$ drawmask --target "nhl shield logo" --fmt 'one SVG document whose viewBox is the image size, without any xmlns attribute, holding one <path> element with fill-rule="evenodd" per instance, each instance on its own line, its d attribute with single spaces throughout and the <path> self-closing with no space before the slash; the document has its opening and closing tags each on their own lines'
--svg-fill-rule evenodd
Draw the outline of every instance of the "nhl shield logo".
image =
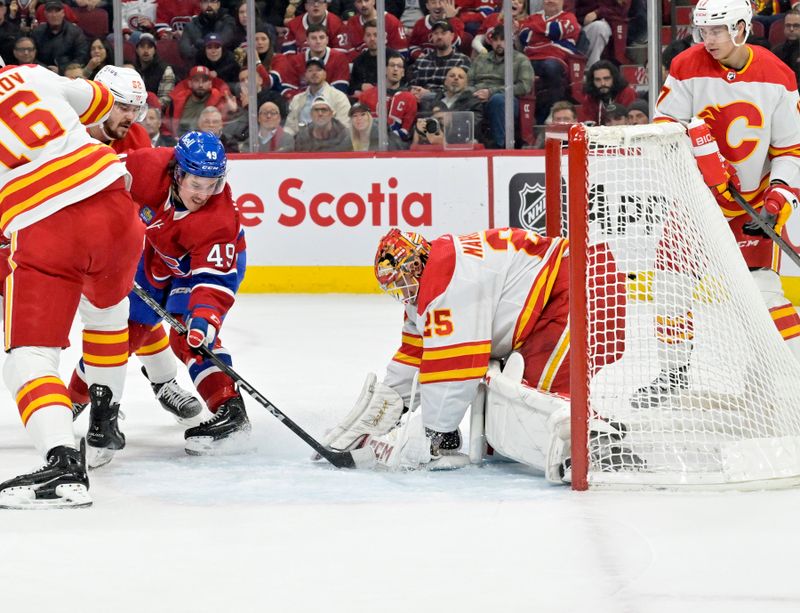
<svg viewBox="0 0 800 613">
<path fill-rule="evenodd" d="M 518 194 L 519 198 L 519 219 L 521 224 L 524 229 L 543 232 L 545 228 L 545 213 L 546 207 L 544 195 L 545 195 L 545 190 L 543 185 L 537 182 L 531 185 L 526 181 Z"/>
<path fill-rule="evenodd" d="M 726 76 L 727 80 L 730 81 L 734 81 L 736 78 L 736 72 L 730 71 L 729 71 Z"/>
</svg>

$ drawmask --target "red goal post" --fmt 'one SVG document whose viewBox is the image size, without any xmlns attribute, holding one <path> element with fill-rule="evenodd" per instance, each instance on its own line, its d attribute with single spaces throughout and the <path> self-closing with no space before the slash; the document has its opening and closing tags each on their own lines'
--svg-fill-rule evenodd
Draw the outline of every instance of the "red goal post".
<svg viewBox="0 0 800 613">
<path fill-rule="evenodd" d="M 573 126 L 567 142 L 549 138 L 546 144 L 548 234 L 569 235 L 570 245 L 571 404 L 571 475 L 573 488 L 717 488 L 756 489 L 800 484 L 800 366 L 779 335 L 726 222 L 696 168 L 688 140 L 681 125 L 599 127 Z M 652 383 L 665 373 L 681 373 L 674 388 L 654 396 Z M 620 439 L 601 434 L 603 422 L 621 425 L 624 436 Z"/>
</svg>

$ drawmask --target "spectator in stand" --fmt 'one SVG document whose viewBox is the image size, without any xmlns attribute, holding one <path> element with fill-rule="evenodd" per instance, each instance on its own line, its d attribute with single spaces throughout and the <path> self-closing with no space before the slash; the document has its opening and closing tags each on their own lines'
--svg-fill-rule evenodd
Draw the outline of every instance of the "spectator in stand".
<svg viewBox="0 0 800 613">
<path fill-rule="evenodd" d="M 431 34 L 434 51 L 420 58 L 416 62 L 411 83 L 411 91 L 420 102 L 423 97 L 432 97 L 437 93 L 441 92 L 445 77 L 450 68 L 456 66 L 463 67 L 466 71 L 470 65 L 470 61 L 468 57 L 454 49 L 453 42 L 455 34 L 452 24 L 447 21 L 438 21 L 433 24 Z"/>
<path fill-rule="evenodd" d="M 466 68 L 459 66 L 454 66 L 447 73 L 442 91 L 438 92 L 434 97 L 426 99 L 424 103 L 420 105 L 420 114 L 428 115 L 438 109 L 442 112 L 472 112 L 474 126 L 480 126 L 483 120 L 484 110 L 484 103 L 474 95 L 474 89 L 469 86 L 469 76 Z"/>
<path fill-rule="evenodd" d="M 282 83 L 284 95 L 291 96 L 302 90 L 306 85 L 304 78 L 308 60 L 317 59 L 323 63 L 326 73 L 326 79 L 329 84 L 345 94 L 349 91 L 350 69 L 346 53 L 342 50 L 330 48 L 328 34 L 324 26 L 320 24 L 313 24 L 308 27 L 307 34 L 307 48 L 295 54 L 291 54 L 287 59 L 290 65 L 290 69 L 285 76 Z"/>
<path fill-rule="evenodd" d="M 636 100 L 628 106 L 627 113 L 627 125 L 645 125 L 650 123 L 649 116 L 649 107 L 647 101 L 643 100 Z"/>
<path fill-rule="evenodd" d="M 139 37 L 135 47 L 135 58 L 133 66 L 144 80 L 146 90 L 156 95 L 164 109 L 170 102 L 170 95 L 176 84 L 176 76 L 173 68 L 165 63 L 158 55 L 155 38 L 151 34 L 143 33 Z"/>
<path fill-rule="evenodd" d="M 325 103 L 334 111 L 334 118 L 345 127 L 349 126 L 348 112 L 350 108 L 350 103 L 346 95 L 329 84 L 326 79 L 326 73 L 323 61 L 317 58 L 310 58 L 306 65 L 305 79 L 308 84 L 307 89 L 291 99 L 285 127 L 290 134 L 297 135 L 301 126 L 310 124 L 313 118 L 312 111 L 312 105 L 318 98 L 322 98 Z"/>
<path fill-rule="evenodd" d="M 158 37 L 166 37 L 179 38 L 186 24 L 190 23 L 195 16 L 199 15 L 203 7 L 198 0 L 157 0 L 157 7 L 156 21 Z"/>
<path fill-rule="evenodd" d="M 63 76 L 73 79 L 78 78 L 85 78 L 84 73 L 84 67 L 77 63 L 70 63 L 65 67 L 63 72 Z"/>
<path fill-rule="evenodd" d="M 756 0 L 753 4 L 753 16 L 752 21 L 761 23 L 763 25 L 765 38 L 769 36 L 771 25 L 775 22 L 784 18 L 784 15 L 794 8 L 798 4 L 798 0 Z"/>
<path fill-rule="evenodd" d="M 155 0 L 123 0 L 120 4 L 122 14 L 121 18 L 123 33 L 128 40 L 142 33 L 146 33 L 156 36 L 159 28 L 156 27 L 158 4 Z M 160 24 L 162 30 L 166 30 L 166 24 Z"/>
<path fill-rule="evenodd" d="M 464 24 L 466 32 L 473 36 L 480 31 L 486 19 L 498 11 L 502 11 L 502 0 L 455 0 L 455 4 L 458 12 L 458 16 Z"/>
<path fill-rule="evenodd" d="M 239 109 L 232 115 L 228 117 L 221 139 L 226 149 L 230 151 L 240 150 L 241 146 L 249 140 L 249 95 L 247 87 L 249 70 L 243 68 L 239 75 L 238 95 Z M 264 102 L 271 101 L 280 109 L 282 119 L 286 115 L 285 100 L 277 91 L 264 89 L 263 85 L 266 73 L 262 65 L 258 65 L 256 71 L 256 85 L 257 89 L 256 104 L 259 109 Z"/>
<path fill-rule="evenodd" d="M 36 43 L 38 59 L 41 63 L 60 72 L 67 64 L 75 62 L 84 66 L 88 60 L 88 45 L 85 35 L 79 27 L 65 19 L 64 10 L 64 4 L 59 0 L 47 0 L 45 6 L 45 23 L 41 23 L 32 30 L 32 37 Z"/>
<path fill-rule="evenodd" d="M 258 147 L 256 151 L 261 153 L 288 152 L 294 151 L 294 138 L 281 125 L 281 111 L 275 102 L 268 101 L 259 106 L 258 117 Z M 240 152 L 251 152 L 249 140 L 245 140 L 240 147 Z"/>
<path fill-rule="evenodd" d="M 612 35 L 611 22 L 627 22 L 631 0 L 583 0 L 576 4 L 576 13 L 579 21 L 583 24 L 583 41 L 580 46 L 580 51 L 587 56 L 587 66 L 592 66 L 599 60 Z"/>
<path fill-rule="evenodd" d="M 398 17 L 403 25 L 407 34 L 411 32 L 417 21 L 425 17 L 425 15 L 421 9 L 420 4 L 420 0 L 405 0 L 403 9 Z"/>
<path fill-rule="evenodd" d="M 91 43 L 89 47 L 89 59 L 83 70 L 83 76 L 88 79 L 93 79 L 102 67 L 108 64 L 113 64 L 113 51 L 108 43 L 104 40 L 100 38 L 95 38 Z"/>
<path fill-rule="evenodd" d="M 348 53 L 350 61 L 354 61 L 364 50 L 368 48 L 365 31 L 368 23 L 373 23 L 377 26 L 376 0 L 355 0 L 354 5 L 356 12 L 346 23 L 346 30 L 348 45 Z M 384 16 L 387 47 L 397 51 L 407 58 L 408 52 L 408 41 L 404 28 L 399 19 L 387 11 Z"/>
<path fill-rule="evenodd" d="M 340 152 L 353 151 L 348 126 L 343 125 L 339 120 L 334 117 L 334 109 L 324 96 L 318 95 L 314 99 L 311 105 L 311 122 L 299 129 L 295 139 L 295 150 L 306 152 Z"/>
<path fill-rule="evenodd" d="M 536 91 L 536 124 L 542 124 L 547 116 L 553 103 L 566 97 L 568 80 L 569 78 L 561 61 L 568 62 L 577 52 L 577 43 L 581 29 L 575 14 L 563 10 L 565 0 L 543 0 L 543 10 L 531 15 L 524 23 L 520 35 L 520 39 L 525 55 L 530 59 L 535 73 L 540 79 L 540 85 Z"/>
<path fill-rule="evenodd" d="M 237 48 L 246 43 L 246 30 L 248 18 L 247 15 L 247 4 L 246 0 L 240 0 L 233 14 L 235 18 L 235 22 L 234 35 L 232 43 L 232 48 Z M 264 32 L 273 40 L 277 40 L 277 33 L 274 26 L 264 21 L 260 18 L 260 12 L 259 5 L 255 4 L 256 17 L 255 22 L 255 30 L 258 32 Z"/>
<path fill-rule="evenodd" d="M 453 34 L 451 44 L 457 48 L 470 49 L 471 37 L 466 45 L 467 38 L 465 34 L 463 21 L 456 17 L 457 11 L 454 0 L 426 0 L 426 9 L 428 13 L 425 17 L 420 18 L 415 24 L 409 38 L 409 52 L 412 63 L 427 54 L 436 52 L 437 45 L 434 38 L 434 25 L 442 22 L 449 23 Z"/>
<path fill-rule="evenodd" d="M 352 66 L 349 88 L 349 94 L 357 98 L 361 96 L 362 92 L 369 88 L 374 87 L 377 83 L 377 50 L 378 46 L 377 23 L 374 21 L 369 21 L 363 25 L 363 31 L 362 35 L 363 39 L 362 51 L 354 60 Z"/>
<path fill-rule="evenodd" d="M 794 71 L 798 85 L 800 86 L 800 10 L 793 8 L 786 13 L 783 24 L 785 40 L 772 49 L 773 53 Z"/>
<path fill-rule="evenodd" d="M 212 33 L 220 36 L 223 46 L 232 51 L 235 33 L 235 23 L 233 17 L 221 11 L 220 0 L 200 0 L 201 12 L 191 19 L 189 23 L 185 24 L 180 40 L 180 52 L 184 60 L 191 63 L 203 52 L 205 44 L 205 37 Z"/>
<path fill-rule="evenodd" d="M 162 118 L 161 108 L 157 106 L 149 106 L 145 117 L 142 121 L 142 125 L 146 130 L 153 147 L 173 147 L 177 141 L 173 137 L 162 134 L 161 130 Z"/>
<path fill-rule="evenodd" d="M 613 126 L 628 125 L 627 114 L 628 116 L 628 111 L 627 107 L 619 103 L 611 103 L 606 107 L 606 111 L 603 118 L 603 126 Z"/>
<path fill-rule="evenodd" d="M 475 53 L 487 53 L 491 47 L 487 44 L 484 44 L 487 33 L 498 25 L 503 26 L 503 12 L 495 12 L 487 16 L 482 23 L 472 42 L 472 48 Z M 522 28 L 523 23 L 528 19 L 528 13 L 526 9 L 526 2 L 523 0 L 511 0 L 511 6 L 513 22 L 513 31 L 517 36 Z"/>
<path fill-rule="evenodd" d="M 445 137 L 446 111 L 436 106 L 432 113 L 426 112 L 420 113 L 416 120 L 411 146 L 411 150 L 427 146 L 431 146 L 442 149 L 445 144 Z"/>
<path fill-rule="evenodd" d="M 484 104 L 492 142 L 490 144 L 497 148 L 504 148 L 506 139 L 505 128 L 505 69 L 504 26 L 498 25 L 488 35 L 488 42 L 493 47 L 490 53 L 477 55 L 469 70 L 469 80 L 474 90 L 473 96 Z M 534 79 L 534 71 L 526 55 L 518 51 L 512 50 L 514 110 L 515 125 L 519 118 L 519 104 L 518 97 L 526 94 L 532 90 Z"/>
<path fill-rule="evenodd" d="M 36 43 L 32 38 L 23 36 L 19 38 L 15 41 L 15 45 L 13 49 L 13 55 L 14 59 L 9 63 L 22 65 L 27 64 L 36 64 L 46 66 L 38 60 Z"/>
<path fill-rule="evenodd" d="M 364 104 L 356 103 L 351 108 L 349 112 L 350 122 L 350 138 L 351 146 L 353 151 L 379 151 L 379 142 L 378 125 L 374 121 L 369 109 Z M 397 135 L 390 131 L 388 134 L 387 150 L 396 150 L 402 148 L 401 143 Z"/>
<path fill-rule="evenodd" d="M 16 39 L 20 36 L 21 32 L 18 24 L 8 18 L 8 6 L 5 0 L 0 0 L 0 56 L 6 64 L 12 64 L 14 61 L 13 50 Z"/>
<path fill-rule="evenodd" d="M 568 126 L 572 125 L 578 122 L 578 115 L 575 105 L 571 101 L 565 100 L 561 100 L 554 103 L 549 114 L 544 123 L 545 128 L 538 133 L 537 138 L 533 146 L 536 149 L 542 149 L 545 145 L 545 141 L 548 136 L 555 136 L 566 140 L 566 136 L 568 132 Z"/>
<path fill-rule="evenodd" d="M 200 65 L 208 67 L 211 72 L 212 76 L 221 79 L 230 85 L 237 83 L 240 66 L 237 62 L 231 50 L 223 48 L 222 39 L 218 34 L 213 33 L 207 35 L 205 39 L 203 52 L 196 57 L 195 65 Z"/>
<path fill-rule="evenodd" d="M 405 74 L 405 59 L 395 51 L 387 50 L 386 84 L 387 88 L 386 96 L 387 102 L 387 118 L 389 129 L 405 142 L 410 141 L 412 128 L 416 120 L 418 105 L 416 97 L 402 85 Z M 368 107 L 373 115 L 377 115 L 377 108 L 378 90 L 373 87 L 362 91 L 360 102 Z"/>
<path fill-rule="evenodd" d="M 223 119 L 219 109 L 213 106 L 208 106 L 202 110 L 198 119 L 196 128 L 198 131 L 211 133 L 220 138 L 222 134 L 223 126 Z"/>
<path fill-rule="evenodd" d="M 296 16 L 286 24 L 288 30 L 282 46 L 282 53 L 298 53 L 304 51 L 307 47 L 307 32 L 310 26 L 316 24 L 322 26 L 327 32 L 330 46 L 341 49 L 347 49 L 347 35 L 342 20 L 336 15 L 328 11 L 328 6 L 326 0 L 305 0 L 305 14 Z"/>
<path fill-rule="evenodd" d="M 171 103 L 168 108 L 167 118 L 170 131 L 172 135 L 177 137 L 195 128 L 198 119 L 203 109 L 208 106 L 216 106 L 225 118 L 238 109 L 237 104 L 226 84 L 219 79 L 213 80 L 209 69 L 204 66 L 195 66 L 190 70 L 188 78 L 179 82 L 170 94 Z"/>
<path fill-rule="evenodd" d="M 584 84 L 584 95 L 581 101 L 581 110 L 578 116 L 581 122 L 591 121 L 599 125 L 606 125 L 605 113 L 608 108 L 619 105 L 627 106 L 637 99 L 636 91 L 629 85 L 615 65 L 609 61 L 601 60 L 592 65 L 586 72 Z"/>
</svg>

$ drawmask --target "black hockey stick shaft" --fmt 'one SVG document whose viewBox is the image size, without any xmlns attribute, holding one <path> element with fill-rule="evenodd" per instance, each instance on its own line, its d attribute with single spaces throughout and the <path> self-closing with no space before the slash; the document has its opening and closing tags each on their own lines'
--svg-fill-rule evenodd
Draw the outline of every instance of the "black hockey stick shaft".
<svg viewBox="0 0 800 613">
<path fill-rule="evenodd" d="M 293 421 L 258 391 L 232 368 L 224 362 L 206 346 L 203 345 L 194 350 L 209 360 L 223 372 L 229 376 L 245 391 L 322 457 L 335 466 L 341 468 L 355 468 L 356 464 L 350 451 L 336 452 L 324 446 Z M 148 306 L 171 326 L 175 331 L 184 336 L 187 334 L 187 328 L 183 323 L 171 315 L 164 307 L 142 288 L 138 284 L 134 284 L 134 291 Z"/>
<path fill-rule="evenodd" d="M 745 199 L 742 195 L 733 185 L 729 185 L 728 188 L 735 201 L 748 213 L 753 220 L 782 250 L 799 268 L 800 266 L 800 256 L 768 223 L 764 221 L 754 207 L 749 203 Z"/>
</svg>

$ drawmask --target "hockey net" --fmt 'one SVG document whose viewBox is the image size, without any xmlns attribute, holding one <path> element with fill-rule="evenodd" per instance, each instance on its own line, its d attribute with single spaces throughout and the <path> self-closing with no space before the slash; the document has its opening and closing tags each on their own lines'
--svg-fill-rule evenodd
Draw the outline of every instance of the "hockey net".
<svg viewBox="0 0 800 613">
<path fill-rule="evenodd" d="M 572 383 L 572 487 L 730 487 L 740 489 L 789 486 L 800 482 L 800 366 L 779 335 L 725 220 L 698 171 L 682 126 L 573 127 L 569 140 L 568 223 L 570 240 Z M 621 424 L 628 431 L 620 442 L 597 434 L 598 418 Z M 645 392 L 667 371 L 680 376 L 660 395 Z"/>
</svg>

